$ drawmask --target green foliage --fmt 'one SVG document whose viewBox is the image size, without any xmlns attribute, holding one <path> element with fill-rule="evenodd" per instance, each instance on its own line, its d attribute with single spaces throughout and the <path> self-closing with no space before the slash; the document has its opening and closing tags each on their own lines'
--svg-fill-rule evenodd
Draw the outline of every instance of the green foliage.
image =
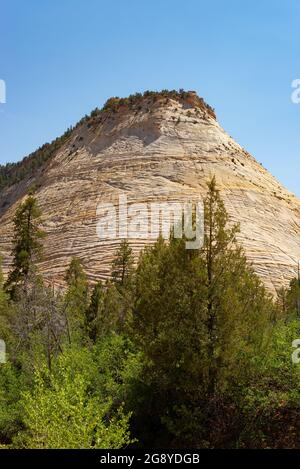
<svg viewBox="0 0 300 469">
<path fill-rule="evenodd" d="M 108 316 L 114 317 L 116 322 L 117 330 L 121 331 L 126 328 L 131 318 L 131 314 L 133 305 L 134 271 L 134 260 L 132 250 L 127 240 L 122 240 L 120 246 L 112 263 L 112 281 L 108 286 L 107 292 L 106 305 L 108 308 Z"/>
<path fill-rule="evenodd" d="M 285 302 L 284 307 L 286 315 L 291 318 L 296 318 L 300 319 L 300 283 L 299 279 L 293 278 L 290 282 L 289 288 L 285 291 Z"/>
<path fill-rule="evenodd" d="M 24 390 L 24 384 L 22 381 L 18 372 L 11 362 L 0 364 L 0 440 L 1 444 L 10 444 L 12 439 L 22 427 L 22 415 L 19 403 L 21 391 L 21 384 Z"/>
<path fill-rule="evenodd" d="M 99 324 L 102 318 L 103 320 L 104 300 L 105 294 L 102 282 L 98 282 L 95 286 L 92 293 L 89 305 L 85 312 L 85 327 L 86 333 L 92 342 L 95 342 L 98 334 L 98 325 L 100 329 L 102 324 Z"/>
<path fill-rule="evenodd" d="M 300 324 L 298 302 L 300 297 L 298 279 L 291 281 L 289 288 L 279 290 L 276 302 L 270 297 L 248 263 L 236 239 L 240 227 L 231 224 L 213 177 L 209 184 L 204 206 L 205 225 L 204 244 L 199 250 L 186 250 L 185 239 L 175 239 L 172 234 L 168 243 L 161 238 L 142 252 L 136 268 L 128 241 L 122 242 L 112 265 L 112 279 L 105 283 L 97 282 L 90 293 L 86 274 L 79 260 L 73 258 L 65 276 L 67 287 L 63 294 L 44 285 L 35 265 L 40 249 L 39 212 L 31 195 L 19 209 L 15 219 L 15 278 L 16 294 L 9 297 L 3 288 L 2 275 L 0 270 L 0 336 L 7 342 L 8 362 L 0 365 L 0 446 L 19 448 L 119 448 L 134 444 L 144 447 L 263 448 L 299 448 L 300 426 L 298 419 L 300 408 L 300 367 L 291 360 L 293 340 L 300 337 Z M 135 96 L 131 102 L 139 102 L 142 96 Z"/>
<path fill-rule="evenodd" d="M 100 393 L 94 394 L 91 388 L 93 364 L 92 356 L 85 350 L 72 350 L 66 355 L 62 353 L 50 374 L 47 368 L 35 370 L 33 390 L 24 392 L 20 403 L 24 413 L 25 431 L 20 432 L 14 443 L 19 447 L 42 448 L 119 448 L 130 443 L 130 439 L 128 431 L 128 416 L 124 415 L 121 407 L 111 415 L 110 411 L 110 400 L 102 401 Z"/>
<path fill-rule="evenodd" d="M 133 273 L 133 263 L 134 261 L 132 251 L 129 244 L 126 240 L 122 240 L 120 247 L 116 254 L 115 258 L 112 263 L 112 278 L 114 283 L 119 287 L 123 287 L 127 285 L 131 281 Z"/>
<path fill-rule="evenodd" d="M 291 356 L 293 351 L 292 344 L 293 340 L 300 337 L 300 324 L 297 319 L 288 323 L 284 320 L 279 320 L 274 327 L 267 352 L 263 355 L 256 354 L 255 358 L 248 362 L 248 379 L 243 381 L 237 403 L 242 423 L 239 430 L 238 447 L 275 448 L 299 448 L 300 428 L 299 422 L 300 402 L 300 366 L 292 363 Z"/>
<path fill-rule="evenodd" d="M 79 259 L 73 258 L 67 271 L 66 276 L 67 289 L 65 297 L 65 315 L 67 326 L 69 341 L 71 344 L 72 336 L 76 335 L 77 339 L 79 333 L 84 326 L 85 318 L 85 312 L 87 307 L 88 297 L 88 284 L 86 275 Z"/>
<path fill-rule="evenodd" d="M 31 194 L 17 209 L 14 218 L 14 234 L 12 255 L 13 257 L 12 270 L 9 275 L 6 284 L 7 290 L 14 294 L 19 284 L 25 281 L 33 264 L 41 253 L 42 247 L 41 241 L 44 236 L 44 232 L 39 227 L 41 213 L 36 200 Z"/>
<path fill-rule="evenodd" d="M 205 238 L 203 248 L 198 252 L 192 253 L 185 249 L 185 240 L 171 239 L 168 245 L 161 239 L 152 247 L 148 248 L 142 256 L 137 269 L 135 314 L 133 320 L 133 328 L 137 346 L 141 348 L 145 356 L 144 374 L 148 389 L 145 393 L 145 403 L 140 412 L 147 412 L 150 435 L 152 426 L 160 425 L 163 433 L 169 432 L 177 444 L 209 446 L 221 444 L 215 426 L 217 409 L 223 408 L 224 413 L 232 404 L 232 398 L 248 361 L 254 353 L 264 352 L 269 331 L 267 326 L 274 306 L 257 277 L 247 265 L 245 257 L 235 238 L 238 227 L 227 227 L 228 217 L 213 179 L 208 186 L 208 195 L 205 201 Z"/>
<path fill-rule="evenodd" d="M 143 93 L 137 93 L 126 98 L 113 97 L 107 100 L 101 112 L 112 112 L 114 113 L 126 108 L 138 110 L 142 104 L 150 105 L 160 100 L 167 100 L 172 99 L 185 104 L 205 110 L 211 117 L 216 118 L 216 116 L 213 108 L 206 103 L 202 98 L 197 96 L 195 93 L 181 89 L 179 91 L 175 90 L 147 91 Z"/>
<path fill-rule="evenodd" d="M 89 306 L 85 313 L 85 327 L 89 337 L 94 342 L 100 340 L 113 332 L 117 333 L 121 333 L 125 327 L 128 310 L 128 290 L 124 287 L 118 287 L 112 282 L 107 282 L 104 287 L 102 284 L 96 284 L 92 294 Z"/>
<path fill-rule="evenodd" d="M 55 294 L 51 288 L 44 285 L 42 278 L 34 273 L 31 273 L 26 282 L 26 284 L 23 288 L 19 289 L 17 297 L 13 303 L 13 310 L 9 316 L 9 322 L 14 334 L 14 343 L 11 344 L 12 358 L 18 362 L 24 372 L 30 375 L 33 367 L 47 360 L 47 365 L 51 370 L 51 363 L 54 356 L 62 350 L 62 345 L 63 339 L 66 333 L 66 328 L 63 304 L 60 296 Z"/>
<path fill-rule="evenodd" d="M 141 352 L 137 352 L 132 342 L 128 336 L 117 334 L 113 332 L 99 340 L 94 348 L 95 360 L 98 372 L 93 386 L 97 389 L 101 389 L 102 395 L 107 399 L 112 398 L 112 405 L 114 409 L 123 404 L 127 408 L 134 407 L 136 396 L 133 391 L 137 382 L 142 378 L 142 370 L 143 358 Z"/>
</svg>

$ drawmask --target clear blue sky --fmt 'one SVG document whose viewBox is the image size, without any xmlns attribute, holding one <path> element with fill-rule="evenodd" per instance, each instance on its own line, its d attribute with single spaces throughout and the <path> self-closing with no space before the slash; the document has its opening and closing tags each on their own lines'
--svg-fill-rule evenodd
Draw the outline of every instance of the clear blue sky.
<svg viewBox="0 0 300 469">
<path fill-rule="evenodd" d="M 216 110 L 220 122 L 231 135 L 292 191 L 300 195 L 300 151 L 300 106 L 291 102 L 291 82 L 300 76 L 300 2 L 296 0 L 205 0 L 109 0 L 0 0 L 1 35 L 0 46 L 0 78 L 7 82 L 7 103 L 0 106 L 0 163 L 19 160 L 45 142 L 53 139 L 97 106 L 100 107 L 109 96 L 124 96 L 138 91 L 180 88 L 197 90 Z"/>
</svg>

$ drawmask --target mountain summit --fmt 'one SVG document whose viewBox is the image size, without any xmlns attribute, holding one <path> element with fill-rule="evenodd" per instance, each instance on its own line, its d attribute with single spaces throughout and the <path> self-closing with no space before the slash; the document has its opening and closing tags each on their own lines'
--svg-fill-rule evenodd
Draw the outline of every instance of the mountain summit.
<svg viewBox="0 0 300 469">
<path fill-rule="evenodd" d="M 110 265 L 119 240 L 100 240 L 97 234 L 97 204 L 102 203 L 116 203 L 120 194 L 125 194 L 134 202 L 187 200 L 205 195 L 207 182 L 214 174 L 226 207 L 233 222 L 240 222 L 241 228 L 240 238 L 249 261 L 271 291 L 286 283 L 295 275 L 300 254 L 300 201 L 284 187 L 247 152 L 236 143 L 218 124 L 214 110 L 193 91 L 175 91 L 147 92 L 124 98 L 110 98 L 101 110 L 97 109 L 58 139 L 44 146 L 18 164 L 8 165 L 0 168 L 0 251 L 4 259 L 4 272 L 9 269 L 12 234 L 12 218 L 17 205 L 22 201 L 30 187 L 35 186 L 36 196 L 43 213 L 43 229 L 48 233 L 45 241 L 44 258 L 39 267 L 45 278 L 56 285 L 62 284 L 66 268 L 72 256 L 80 258 L 90 279 L 107 278 L 110 274 Z M 140 238 L 129 240 L 136 254 L 149 240 Z"/>
</svg>

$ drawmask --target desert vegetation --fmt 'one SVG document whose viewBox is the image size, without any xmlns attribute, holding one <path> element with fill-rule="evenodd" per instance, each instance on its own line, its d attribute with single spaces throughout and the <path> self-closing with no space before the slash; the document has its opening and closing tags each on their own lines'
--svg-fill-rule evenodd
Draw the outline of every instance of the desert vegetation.
<svg viewBox="0 0 300 469">
<path fill-rule="evenodd" d="M 152 91 L 146 91 L 143 93 L 136 93 L 126 98 L 113 97 L 108 100 L 103 107 L 102 112 L 112 111 L 117 113 L 122 108 L 136 109 L 143 104 L 149 106 L 154 103 L 163 100 L 167 104 L 170 99 L 177 101 L 182 104 L 187 104 L 193 107 L 199 108 L 206 111 L 211 117 L 216 118 L 215 113 L 213 108 L 205 102 L 203 98 L 200 97 L 194 92 L 181 89 L 179 91 L 175 90 L 163 90 L 158 92 Z"/>
<path fill-rule="evenodd" d="M 300 365 L 292 363 L 292 341 L 300 335 L 299 307 L 300 289 L 298 280 L 292 279 L 290 287 L 281 289 L 276 300 L 271 297 L 246 261 L 243 251 L 236 239 L 239 227 L 231 224 L 217 188 L 216 180 L 209 181 L 205 203 L 205 239 L 202 249 L 191 251 L 185 249 L 185 240 L 171 237 L 167 243 L 161 238 L 142 252 L 136 266 L 128 242 L 123 240 L 113 262 L 111 280 L 89 285 L 80 259 L 73 258 L 65 275 L 66 287 L 65 291 L 56 291 L 41 278 L 36 265 L 42 255 L 43 233 L 39 226 L 40 212 L 33 194 L 19 206 L 14 219 L 15 230 L 12 269 L 5 283 L 1 278 L 0 301 L 0 336 L 7 345 L 7 362 L 0 364 L 0 443 L 5 448 L 119 448 L 123 447 L 208 448 L 300 448 L 299 414 L 300 410 Z"/>
</svg>

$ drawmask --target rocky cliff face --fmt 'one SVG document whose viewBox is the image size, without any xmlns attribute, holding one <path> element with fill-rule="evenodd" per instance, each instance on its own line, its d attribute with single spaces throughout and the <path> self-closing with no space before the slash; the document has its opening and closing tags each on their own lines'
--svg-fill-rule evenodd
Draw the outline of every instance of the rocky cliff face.
<svg viewBox="0 0 300 469">
<path fill-rule="evenodd" d="M 10 187 L 4 188 L 0 194 L 2 207 L 0 215 L 0 251 L 4 258 L 4 270 L 9 269 L 12 232 L 12 216 L 17 205 L 25 195 L 27 189 L 34 181 L 37 187 L 36 196 L 43 212 L 43 227 L 47 234 L 44 257 L 39 267 L 45 278 L 57 285 L 62 284 L 65 270 L 72 256 L 80 257 L 90 279 L 107 278 L 110 273 L 110 264 L 119 240 L 100 240 L 96 231 L 98 202 L 110 202 L 117 203 L 119 194 L 126 193 L 130 202 L 161 201 L 185 201 L 205 194 L 207 180 L 214 174 L 227 209 L 233 221 L 239 221 L 241 225 L 240 238 L 249 261 L 271 291 L 288 282 L 295 274 L 300 253 L 300 201 L 286 189 L 248 153 L 237 144 L 219 125 L 212 109 L 193 93 L 161 94 L 146 96 L 133 100 L 110 100 L 104 111 L 95 113 L 77 126 L 67 140 L 35 174 Z M 129 240 L 136 254 L 150 239 L 139 239 Z"/>
</svg>

